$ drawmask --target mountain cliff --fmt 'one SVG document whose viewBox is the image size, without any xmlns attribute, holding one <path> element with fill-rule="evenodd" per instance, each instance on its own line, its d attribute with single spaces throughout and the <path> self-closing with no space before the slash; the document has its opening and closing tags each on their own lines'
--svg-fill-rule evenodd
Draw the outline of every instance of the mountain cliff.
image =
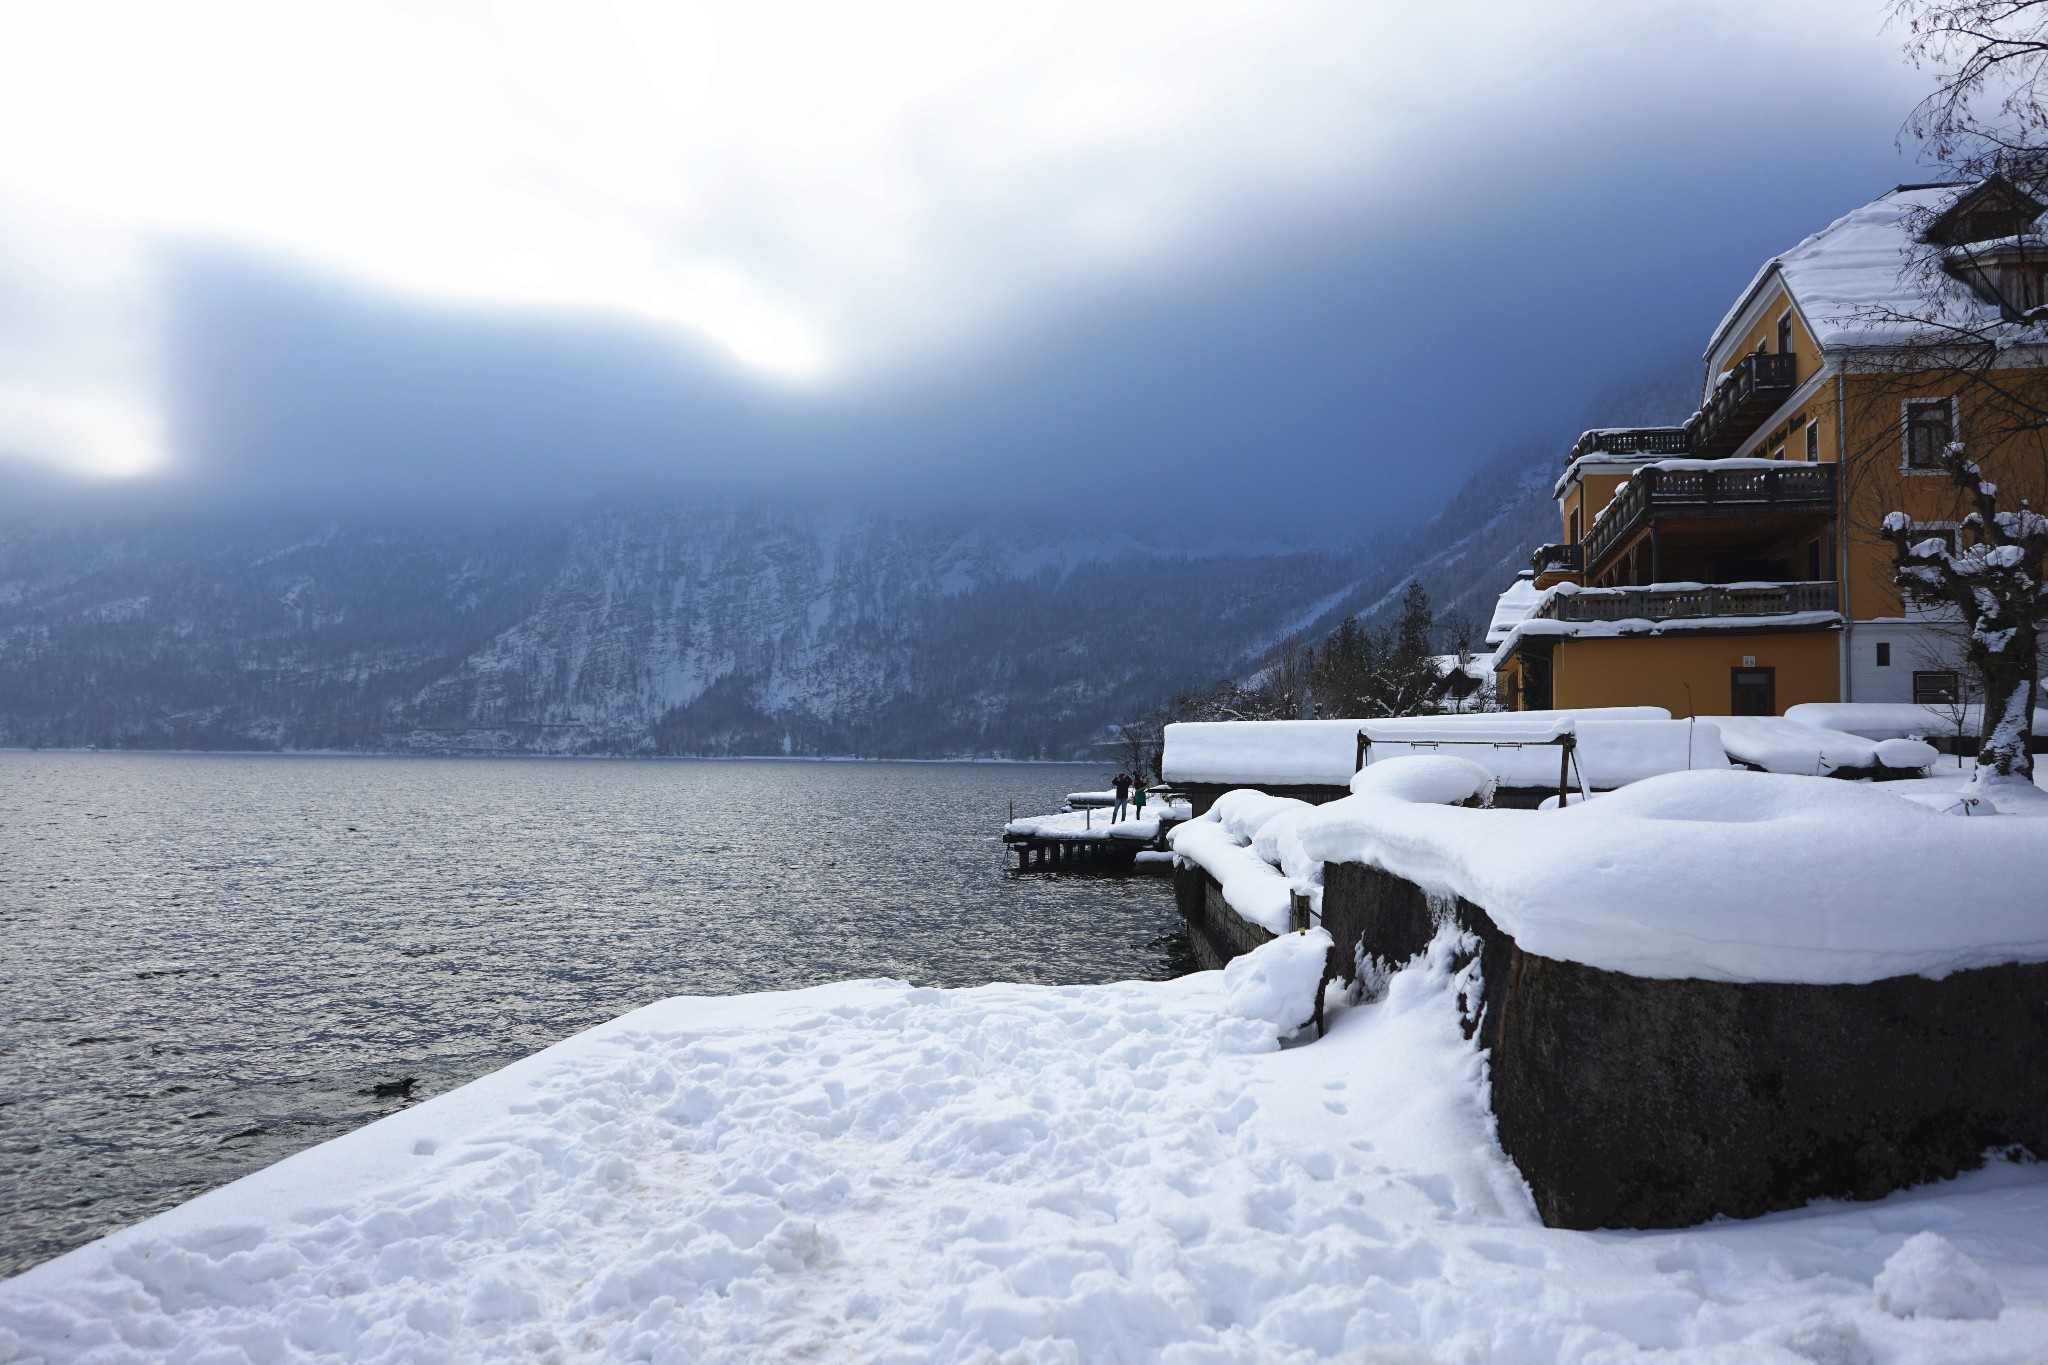
<svg viewBox="0 0 2048 1365">
<path fill-rule="evenodd" d="M 27 525 L 0 532 L 0 745 L 455 752 L 1084 756 L 1118 720 L 1178 688 L 1248 666 L 1287 622 L 1354 587 L 1366 573 L 1355 554 L 1171 553 L 1130 540 L 1086 541 L 960 519 L 827 513 L 788 503 L 598 505 L 573 515 L 492 522 L 247 519 L 165 527 L 144 519 Z"/>
<path fill-rule="evenodd" d="M 1376 622 L 1418 578 L 1446 618 L 1482 623 L 1534 545 L 1557 535 L 1551 487 L 1576 427 L 1559 426 L 1484 463 L 1431 521 L 1342 552 L 1180 551 L 1128 537 L 1080 539 L 1070 530 L 967 515 L 856 513 L 781 501 L 641 499 L 550 515 L 307 519 L 276 515 L 200 518 L 176 512 L 0 518 L 0 745 L 350 751 L 1071 758 L 1101 754 L 1109 728 L 1188 688 L 1255 672 L 1267 650 L 1291 633 L 1315 640 L 1348 614 Z M 1671 422 L 1686 412 L 1690 374 L 1679 370 L 1609 391 L 1586 414 L 1600 424 Z"/>
</svg>

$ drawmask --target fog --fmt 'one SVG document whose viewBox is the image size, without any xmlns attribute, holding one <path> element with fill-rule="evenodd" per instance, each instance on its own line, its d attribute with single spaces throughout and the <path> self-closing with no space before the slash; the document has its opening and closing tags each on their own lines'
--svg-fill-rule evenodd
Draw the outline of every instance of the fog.
<svg viewBox="0 0 2048 1365">
<path fill-rule="evenodd" d="M 795 85 L 736 110 L 810 131 L 784 146 L 759 125 L 722 127 L 597 96 L 615 48 L 590 47 L 582 85 L 503 68 L 490 82 L 537 80 L 556 100 L 547 138 L 520 124 L 530 162 L 518 196 L 452 167 L 450 185 L 355 164 L 405 132 L 360 128 L 362 155 L 300 153 L 274 181 L 223 189 L 248 162 L 180 163 L 189 179 L 121 199 L 118 166 L 68 194 L 49 154 L 0 149 L 0 453 L 0 488 L 87 486 L 95 497 L 300 509 L 524 508 L 626 491 L 778 493 L 900 506 L 964 504 L 1202 538 L 1288 542 L 1349 540 L 1426 512 L 1503 443 L 1554 433 L 1613 378 L 1698 352 L 1713 324 L 1765 258 L 1918 170 L 1892 141 L 1916 85 L 1869 5 L 1782 8 L 1560 5 L 1540 24 L 1507 6 L 1494 33 L 1308 5 L 1254 23 L 1204 8 L 1173 47 L 1163 29 L 1101 34 L 1060 10 L 1096 42 L 1071 80 L 1058 64 L 1059 24 L 975 30 L 976 58 L 939 80 L 888 67 L 911 94 L 812 108 Z M 371 202 L 330 224 L 322 172 Z M 870 121 L 838 140 L 817 130 L 857 107 Z M 478 115 L 440 110 L 427 142 Z"/>
</svg>

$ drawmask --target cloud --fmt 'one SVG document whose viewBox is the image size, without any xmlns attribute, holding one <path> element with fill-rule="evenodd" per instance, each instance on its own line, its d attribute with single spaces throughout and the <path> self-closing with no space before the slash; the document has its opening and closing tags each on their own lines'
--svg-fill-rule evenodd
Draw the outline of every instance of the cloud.
<svg viewBox="0 0 2048 1365">
<path fill-rule="evenodd" d="M 0 271 L 38 280 L 39 340 L 0 352 L 0 448 L 80 469 L 127 470 L 166 460 L 152 266 L 166 241 L 235 247 L 399 294 L 476 308 L 632 318 L 703 338 L 760 383 L 818 389 L 886 381 L 1108 281 L 1198 275 L 1276 221 L 1361 203 L 1392 219 L 1469 190 L 1458 164 L 1540 129 L 1651 121 L 1686 100 L 1705 112 L 1821 69 L 1881 85 L 1897 66 L 1866 4 L 1516 2 L 1423 6 L 1342 0 L 1122 0 L 1121 4 L 954 0 L 743 0 L 693 5 L 654 0 L 456 0 L 282 6 L 270 0 L 70 0 L 7 6 L 0 60 L 0 196 L 18 222 L 77 224 L 77 231 L 0 234 Z M 1598 149 L 1534 145 L 1528 152 L 1569 161 Z"/>
</svg>

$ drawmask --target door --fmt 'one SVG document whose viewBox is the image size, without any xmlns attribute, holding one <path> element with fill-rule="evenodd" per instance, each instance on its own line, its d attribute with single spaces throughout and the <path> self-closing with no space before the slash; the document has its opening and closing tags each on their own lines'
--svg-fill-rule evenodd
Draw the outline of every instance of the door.
<svg viewBox="0 0 2048 1365">
<path fill-rule="evenodd" d="M 1744 667 L 1732 670 L 1732 693 L 1730 714 L 1737 716 L 1775 716 L 1777 712 L 1775 701 L 1775 668 Z"/>
</svg>

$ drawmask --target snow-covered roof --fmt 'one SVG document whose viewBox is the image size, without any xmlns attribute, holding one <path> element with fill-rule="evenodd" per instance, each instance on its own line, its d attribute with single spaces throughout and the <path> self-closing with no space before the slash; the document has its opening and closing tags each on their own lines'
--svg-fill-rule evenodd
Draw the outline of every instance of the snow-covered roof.
<svg viewBox="0 0 2048 1365">
<path fill-rule="evenodd" d="M 1923 283 L 1909 267 L 1915 227 L 1953 202 L 1968 186 L 1902 186 L 1848 213 L 1765 264 L 1714 331 L 1707 350 L 1711 357 L 1774 273 L 1778 274 L 1822 350 L 1847 346 L 1884 344 L 1902 339 L 1908 329 L 1882 322 L 1875 314 L 1913 312 L 1924 308 Z M 1996 321 L 1996 312 L 1958 283 L 1943 302 L 1974 322 Z"/>
<path fill-rule="evenodd" d="M 1487 654 L 1477 653 L 1467 656 L 1461 668 L 1459 654 L 1430 655 L 1429 662 L 1439 676 L 1447 679 L 1460 671 L 1473 680 L 1482 682 L 1488 679 L 1492 673 Z"/>
<path fill-rule="evenodd" d="M 1533 571 L 1524 571 L 1497 599 L 1485 638 L 1485 644 L 1497 646 L 1506 639 L 1515 626 L 1525 619 L 1541 600 L 1543 594 L 1535 587 Z"/>
<path fill-rule="evenodd" d="M 1350 782 L 1357 763 L 1357 737 L 1362 726 L 1370 726 L 1377 752 L 1387 753 L 1405 737 L 1417 743 L 1438 743 L 1448 737 L 1532 743 L 1555 733 L 1555 722 L 1572 721 L 1581 738 L 1581 756 L 1594 744 L 1586 727 L 1622 721 L 1670 721 L 1669 712 L 1660 707 L 1642 706 L 1373 719 L 1181 722 L 1165 726 L 1163 772 L 1168 782 L 1255 786 L 1343 786 Z M 1555 782 L 1558 767 L 1554 749 L 1531 758 L 1534 783 Z M 1458 752 L 1491 765 L 1496 760 L 1477 748 Z M 1629 766 L 1623 782 L 1647 773 Z M 1495 767 L 1496 772 L 1519 782 L 1519 773 Z M 1588 777 L 1597 785 L 1615 785 Z"/>
</svg>

